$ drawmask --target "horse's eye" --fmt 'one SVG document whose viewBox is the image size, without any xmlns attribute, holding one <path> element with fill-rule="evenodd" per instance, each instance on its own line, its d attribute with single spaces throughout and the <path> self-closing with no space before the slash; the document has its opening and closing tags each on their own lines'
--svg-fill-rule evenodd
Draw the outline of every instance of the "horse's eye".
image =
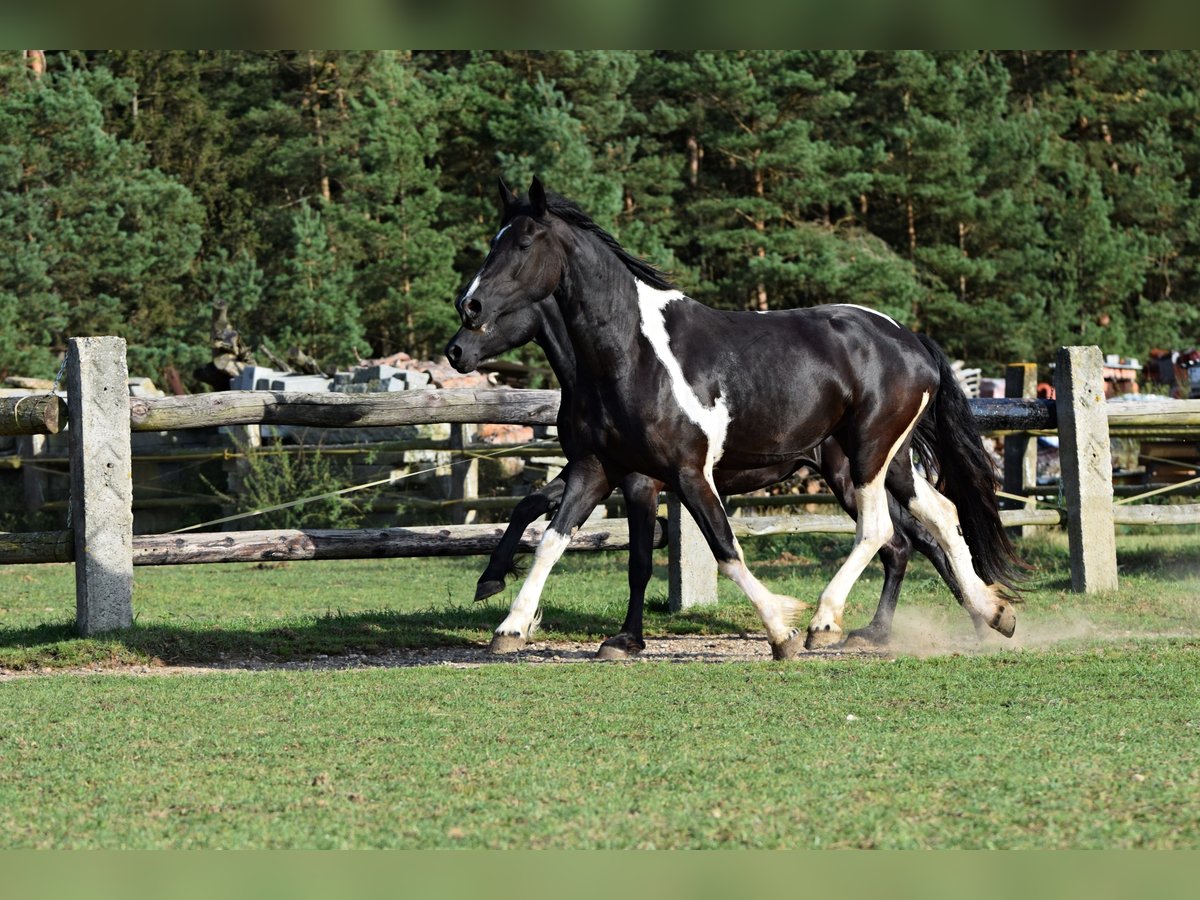
<svg viewBox="0 0 1200 900">
<path fill-rule="evenodd" d="M 518 248 L 522 250 L 526 250 L 530 248 L 533 242 L 532 236 L 522 236 L 518 242 Z"/>
</svg>

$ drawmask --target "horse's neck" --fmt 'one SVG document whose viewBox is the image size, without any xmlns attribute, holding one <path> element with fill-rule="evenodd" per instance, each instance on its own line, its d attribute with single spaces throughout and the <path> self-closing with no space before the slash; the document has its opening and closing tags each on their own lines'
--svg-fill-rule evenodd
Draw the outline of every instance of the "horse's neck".
<svg viewBox="0 0 1200 900">
<path fill-rule="evenodd" d="M 636 370 L 635 362 L 640 351 L 638 337 L 640 333 L 636 281 L 623 264 L 602 247 L 590 246 L 587 251 L 591 256 L 571 254 L 566 275 L 557 294 L 565 325 L 576 361 L 575 369 L 593 379 L 611 380 Z M 604 266 L 613 267 L 597 279 L 597 254 Z"/>
<path fill-rule="evenodd" d="M 545 353 L 549 365 L 555 375 L 564 394 L 568 395 L 575 390 L 576 378 L 576 358 L 567 329 L 556 303 L 550 303 L 551 310 L 544 315 L 541 328 L 535 340 Z"/>
</svg>

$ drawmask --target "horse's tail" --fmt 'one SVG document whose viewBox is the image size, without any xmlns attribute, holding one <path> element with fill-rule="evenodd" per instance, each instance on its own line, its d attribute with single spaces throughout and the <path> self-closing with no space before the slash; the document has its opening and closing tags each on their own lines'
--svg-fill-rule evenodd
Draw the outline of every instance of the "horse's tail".
<svg viewBox="0 0 1200 900">
<path fill-rule="evenodd" d="M 1015 595 L 1021 572 L 1028 567 L 1019 557 L 1001 521 L 995 491 L 998 485 L 994 464 L 979 438 L 975 417 L 946 355 L 931 338 L 918 332 L 917 336 L 939 368 L 940 389 L 916 430 L 913 441 L 920 461 L 937 473 L 936 486 L 957 508 L 963 535 L 970 551 L 976 572 L 985 583 L 1001 585 Z"/>
</svg>

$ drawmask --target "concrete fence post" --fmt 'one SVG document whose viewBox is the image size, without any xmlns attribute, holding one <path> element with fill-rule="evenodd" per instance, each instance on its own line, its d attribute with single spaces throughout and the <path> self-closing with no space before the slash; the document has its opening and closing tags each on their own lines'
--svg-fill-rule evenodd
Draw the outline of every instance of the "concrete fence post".
<svg viewBox="0 0 1200 900">
<path fill-rule="evenodd" d="M 77 629 L 84 636 L 132 625 L 133 554 L 132 473 L 130 415 L 125 339 L 114 337 L 70 338 L 67 351 L 67 382 L 70 436 L 71 511 L 76 573 Z"/>
<path fill-rule="evenodd" d="M 1115 590 L 1118 586 L 1113 510 L 1112 466 L 1101 351 L 1097 346 L 1085 347 L 1062 347 L 1058 353 L 1055 377 L 1062 484 L 1066 503 L 1072 590 L 1089 593 Z"/>
<path fill-rule="evenodd" d="M 673 613 L 697 606 L 710 605 L 717 603 L 717 566 L 711 550 L 691 515 L 672 491 L 666 495 L 668 530 L 668 590 L 669 608 Z"/>
<path fill-rule="evenodd" d="M 1015 432 L 1004 436 L 1003 489 L 1006 493 L 1018 496 L 1025 495 L 1026 491 L 1036 486 L 1037 470 L 1037 440 L 1024 432 Z M 1012 363 L 1005 368 L 1005 398 L 1035 399 L 1037 394 L 1037 365 L 1033 363 Z M 1015 526 L 1008 529 L 1010 536 L 1017 537 L 1028 536 L 1033 533 L 1036 526 Z M 1036 507 L 1036 498 L 1031 498 L 1022 505 L 1030 511 Z M 1002 508 L 1019 508 L 1014 501 L 1002 503 Z"/>
</svg>

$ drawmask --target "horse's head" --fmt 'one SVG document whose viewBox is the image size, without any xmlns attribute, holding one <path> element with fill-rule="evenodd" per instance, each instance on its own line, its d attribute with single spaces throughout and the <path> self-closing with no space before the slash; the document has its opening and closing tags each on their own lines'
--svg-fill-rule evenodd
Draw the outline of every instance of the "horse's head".
<svg viewBox="0 0 1200 900">
<path fill-rule="evenodd" d="M 539 180 L 535 178 L 526 197 L 517 197 L 501 181 L 500 194 L 503 207 L 500 226 L 482 268 L 455 303 L 463 326 L 446 351 L 452 362 L 461 372 L 467 361 L 467 346 L 477 343 L 499 348 L 480 352 L 502 352 L 530 339 L 516 340 L 518 326 L 515 318 L 554 293 L 562 278 L 566 259 L 563 245 L 555 232 L 553 217 L 548 214 L 546 193 Z M 457 343 L 461 350 L 461 364 L 449 352 Z M 471 341 L 461 342 L 466 333 L 472 336 Z"/>
<path fill-rule="evenodd" d="M 549 296 L 531 304 L 514 304 L 488 323 L 486 328 L 470 328 L 464 324 L 449 342 L 445 349 L 445 353 L 453 368 L 463 373 L 475 370 L 484 361 L 535 340 L 542 330 L 547 318 L 559 315 L 553 296 Z"/>
</svg>

